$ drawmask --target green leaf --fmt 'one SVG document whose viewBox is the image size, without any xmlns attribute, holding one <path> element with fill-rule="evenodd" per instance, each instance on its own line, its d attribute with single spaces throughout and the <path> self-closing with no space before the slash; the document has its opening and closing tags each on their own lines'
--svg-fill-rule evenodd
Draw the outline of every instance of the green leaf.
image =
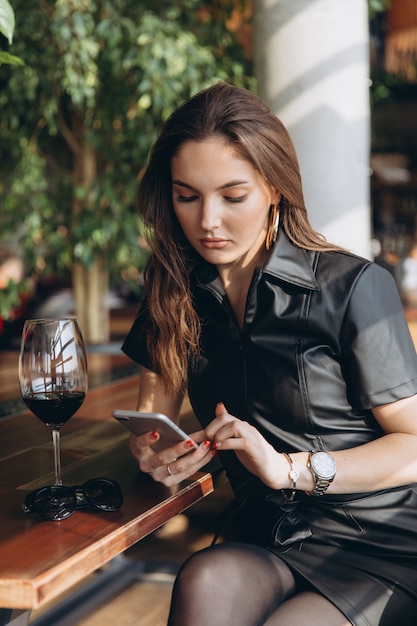
<svg viewBox="0 0 417 626">
<path fill-rule="evenodd" d="M 0 51 L 0 65 L 2 64 L 17 65 L 21 66 L 25 65 L 24 61 L 20 58 L 7 52 Z"/>
<path fill-rule="evenodd" d="M 15 24 L 15 19 L 14 12 L 8 0 L 0 0 L 0 31 L 8 40 L 9 44 L 11 44 L 13 39 L 13 35 Z"/>
<path fill-rule="evenodd" d="M 29 281 L 25 279 L 25 280 L 17 282 L 11 279 L 5 287 L 0 290 L 0 317 L 4 320 L 12 320 L 17 312 L 22 303 L 22 296 L 29 292 Z"/>
</svg>

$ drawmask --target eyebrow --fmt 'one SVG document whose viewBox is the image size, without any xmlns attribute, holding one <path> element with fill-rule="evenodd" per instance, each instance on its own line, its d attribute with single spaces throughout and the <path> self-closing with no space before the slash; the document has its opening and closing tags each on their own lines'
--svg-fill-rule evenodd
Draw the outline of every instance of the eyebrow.
<svg viewBox="0 0 417 626">
<path fill-rule="evenodd" d="M 250 183 L 246 180 L 233 180 L 217 188 L 216 191 L 227 189 L 232 187 Z M 190 185 L 178 179 L 174 179 L 172 182 L 173 185 L 177 185 L 188 189 L 194 191 L 198 191 Z"/>
</svg>

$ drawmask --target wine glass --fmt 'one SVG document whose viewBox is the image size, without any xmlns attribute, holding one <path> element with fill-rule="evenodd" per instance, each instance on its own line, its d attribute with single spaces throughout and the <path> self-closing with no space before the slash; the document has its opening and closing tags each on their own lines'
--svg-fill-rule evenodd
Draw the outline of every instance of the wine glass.
<svg viewBox="0 0 417 626">
<path fill-rule="evenodd" d="M 38 319 L 26 321 L 23 329 L 19 361 L 19 379 L 22 398 L 34 415 L 51 428 L 54 450 L 55 479 L 54 486 L 62 486 L 60 451 L 60 428 L 79 408 L 84 401 L 87 390 L 87 361 L 83 338 L 76 319 Z"/>
</svg>

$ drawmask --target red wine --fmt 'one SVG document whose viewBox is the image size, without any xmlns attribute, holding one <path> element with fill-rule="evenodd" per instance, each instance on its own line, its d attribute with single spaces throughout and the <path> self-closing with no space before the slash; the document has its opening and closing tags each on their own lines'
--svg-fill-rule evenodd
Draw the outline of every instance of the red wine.
<svg viewBox="0 0 417 626">
<path fill-rule="evenodd" d="M 54 393 L 49 392 L 35 393 L 23 397 L 24 401 L 30 410 L 44 423 L 51 426 L 59 426 L 65 423 L 76 412 L 83 402 L 85 398 L 85 392 L 58 391 Z"/>
</svg>

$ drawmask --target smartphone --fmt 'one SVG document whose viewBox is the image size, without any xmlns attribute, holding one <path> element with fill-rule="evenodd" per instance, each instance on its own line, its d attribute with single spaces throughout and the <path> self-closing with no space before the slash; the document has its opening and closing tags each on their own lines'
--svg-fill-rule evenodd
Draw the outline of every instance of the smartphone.
<svg viewBox="0 0 417 626">
<path fill-rule="evenodd" d="M 162 450 L 183 441 L 192 441 L 190 437 L 177 425 L 165 415 L 161 413 L 151 413 L 122 410 L 114 410 L 112 413 L 113 417 L 117 420 L 130 431 L 136 435 L 140 435 L 149 432 L 155 431 L 159 433 L 160 439 L 151 447 L 156 451 Z M 193 448 L 197 449 L 199 445 L 193 441 Z"/>
</svg>

